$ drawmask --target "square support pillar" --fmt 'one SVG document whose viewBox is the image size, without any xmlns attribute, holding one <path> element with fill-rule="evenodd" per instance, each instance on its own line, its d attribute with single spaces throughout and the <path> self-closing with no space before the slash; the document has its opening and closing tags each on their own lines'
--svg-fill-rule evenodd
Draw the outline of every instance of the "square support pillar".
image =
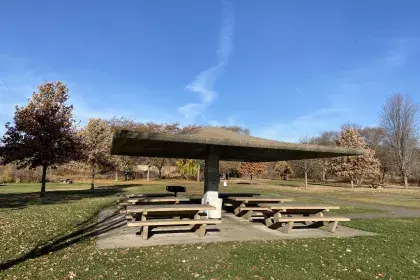
<svg viewBox="0 0 420 280">
<path fill-rule="evenodd" d="M 205 159 L 204 176 L 204 192 L 203 199 L 202 203 L 207 204 L 209 201 L 214 200 L 219 198 L 219 185 L 220 181 L 219 164 L 219 156 L 217 148 L 213 146 L 209 146 L 207 150 L 207 154 Z M 221 209 L 217 210 L 221 213 Z"/>
</svg>

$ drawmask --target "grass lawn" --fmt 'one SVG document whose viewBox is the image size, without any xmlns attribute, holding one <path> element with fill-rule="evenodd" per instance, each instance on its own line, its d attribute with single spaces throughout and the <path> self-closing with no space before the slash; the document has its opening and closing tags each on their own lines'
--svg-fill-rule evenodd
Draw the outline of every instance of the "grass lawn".
<svg viewBox="0 0 420 280">
<path fill-rule="evenodd" d="M 161 181 L 138 185 L 125 185 L 104 187 L 91 192 L 88 184 L 60 185 L 47 184 L 47 197 L 42 199 L 38 198 L 39 184 L 25 184 L 0 186 L 0 263 L 10 268 L 0 271 L 0 279 L 261 279 L 420 279 L 420 219 L 395 219 L 355 220 L 346 224 L 353 227 L 378 233 L 375 237 L 308 239 L 262 242 L 236 242 L 212 244 L 167 246 L 131 249 L 97 250 L 95 243 L 96 229 L 91 226 L 97 223 L 96 213 L 102 208 L 115 202 L 116 194 L 120 192 L 152 192 L 163 191 L 163 186 L 169 183 Z M 261 192 L 248 185 L 231 184 L 228 191 Z M 189 192 L 198 194 L 202 189 L 198 183 L 187 182 Z M 270 190 L 261 193 L 277 193 Z"/>
<path fill-rule="evenodd" d="M 271 189 L 275 189 L 284 194 L 291 195 L 295 193 L 303 193 L 319 195 L 320 193 L 326 198 L 360 202 L 392 206 L 399 206 L 411 208 L 420 209 L 420 188 L 402 189 L 389 188 L 377 189 L 372 189 L 365 187 L 358 187 L 353 189 L 349 188 L 348 184 L 336 183 L 330 183 L 327 185 L 312 185 L 305 189 L 303 187 L 303 182 L 296 180 L 263 180 L 264 184 L 261 188 Z"/>
</svg>

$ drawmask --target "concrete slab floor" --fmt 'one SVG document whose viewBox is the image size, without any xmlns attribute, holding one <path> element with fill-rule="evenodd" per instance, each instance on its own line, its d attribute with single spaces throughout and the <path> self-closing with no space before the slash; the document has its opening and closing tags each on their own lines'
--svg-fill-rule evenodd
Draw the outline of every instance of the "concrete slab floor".
<svg viewBox="0 0 420 280">
<path fill-rule="evenodd" d="M 332 233 L 316 228 L 310 228 L 303 226 L 296 226 L 290 234 L 286 234 L 278 230 L 274 230 L 270 229 L 260 222 L 250 222 L 231 213 L 223 212 L 221 224 L 208 226 L 206 237 L 200 238 L 194 233 L 190 231 L 188 226 L 170 227 L 161 227 L 153 229 L 151 237 L 147 240 L 143 240 L 141 236 L 136 234 L 139 228 L 127 227 L 124 215 L 117 215 L 111 216 L 117 209 L 105 209 L 99 213 L 99 220 L 113 225 L 112 229 L 99 235 L 97 242 L 98 248 L 104 249 L 153 246 L 164 245 L 187 244 L 201 243 L 241 241 L 273 240 L 303 238 L 353 237 L 354 236 L 371 236 L 376 234 L 338 225 L 336 233 Z"/>
</svg>

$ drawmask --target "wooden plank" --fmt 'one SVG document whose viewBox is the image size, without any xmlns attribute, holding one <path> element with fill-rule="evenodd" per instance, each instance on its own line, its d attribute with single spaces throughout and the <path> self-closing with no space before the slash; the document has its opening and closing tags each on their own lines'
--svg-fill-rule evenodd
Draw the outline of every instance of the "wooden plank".
<svg viewBox="0 0 420 280">
<path fill-rule="evenodd" d="M 283 217 L 279 218 L 277 222 L 301 222 L 310 221 L 314 222 L 327 221 L 350 221 L 350 218 L 345 217 L 333 216 L 323 216 L 325 217 L 313 216 L 307 217 L 301 216 L 303 217 Z"/>
<path fill-rule="evenodd" d="M 272 209 L 263 207 L 254 206 L 256 207 L 250 206 L 247 206 L 243 207 L 238 207 L 239 210 L 249 210 L 264 211 L 268 211 Z"/>
<path fill-rule="evenodd" d="M 323 210 L 340 209 L 340 207 L 335 205 L 331 205 L 311 204 L 287 204 L 289 203 L 275 204 L 263 203 L 259 206 L 268 208 L 272 210 L 283 210 L 285 211 L 294 209 L 299 210 Z"/>
<path fill-rule="evenodd" d="M 173 205 L 144 205 L 128 206 L 126 212 L 124 213 L 130 213 L 151 212 L 167 212 L 180 211 L 178 212 L 187 211 L 200 211 L 211 210 L 215 210 L 217 209 L 213 206 L 206 204 L 175 204 Z"/>
<path fill-rule="evenodd" d="M 238 201 L 247 203 L 251 203 L 276 202 L 290 202 L 294 200 L 292 199 L 276 197 L 227 197 L 230 199 L 234 201 Z"/>
<path fill-rule="evenodd" d="M 164 219 L 160 219 L 158 220 L 149 220 L 143 221 L 127 222 L 127 226 L 132 227 L 140 227 L 151 226 L 182 225 L 190 225 L 211 224 L 219 224 L 223 221 L 216 219 L 188 219 L 182 220 Z"/>
<path fill-rule="evenodd" d="M 258 196 L 261 194 L 255 193 L 219 193 L 219 198 L 226 199 L 230 197 L 253 197 Z"/>
<path fill-rule="evenodd" d="M 159 202 L 157 203 L 170 202 L 185 202 L 190 201 L 190 199 L 185 197 L 145 197 L 143 198 L 130 198 L 126 200 L 125 199 L 126 203 L 140 203 L 138 202 L 147 203 L 152 203 Z"/>
</svg>

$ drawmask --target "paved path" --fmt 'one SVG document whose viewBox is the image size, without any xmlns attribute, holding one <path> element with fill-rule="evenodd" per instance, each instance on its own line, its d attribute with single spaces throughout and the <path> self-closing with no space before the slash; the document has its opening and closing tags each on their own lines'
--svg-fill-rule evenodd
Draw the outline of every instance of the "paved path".
<svg viewBox="0 0 420 280">
<path fill-rule="evenodd" d="M 358 207 L 363 208 L 367 208 L 379 210 L 386 211 L 386 213 L 374 213 L 376 212 L 368 213 L 359 213 L 345 215 L 351 218 L 364 218 L 368 219 L 375 218 L 392 218 L 415 217 L 420 217 L 420 210 L 415 209 L 411 208 L 392 206 L 370 203 L 350 201 L 337 199 L 323 196 L 319 195 L 307 194 L 298 193 L 289 194 L 293 197 L 300 197 L 311 198 L 323 201 L 327 203 L 333 203 Z"/>
</svg>

